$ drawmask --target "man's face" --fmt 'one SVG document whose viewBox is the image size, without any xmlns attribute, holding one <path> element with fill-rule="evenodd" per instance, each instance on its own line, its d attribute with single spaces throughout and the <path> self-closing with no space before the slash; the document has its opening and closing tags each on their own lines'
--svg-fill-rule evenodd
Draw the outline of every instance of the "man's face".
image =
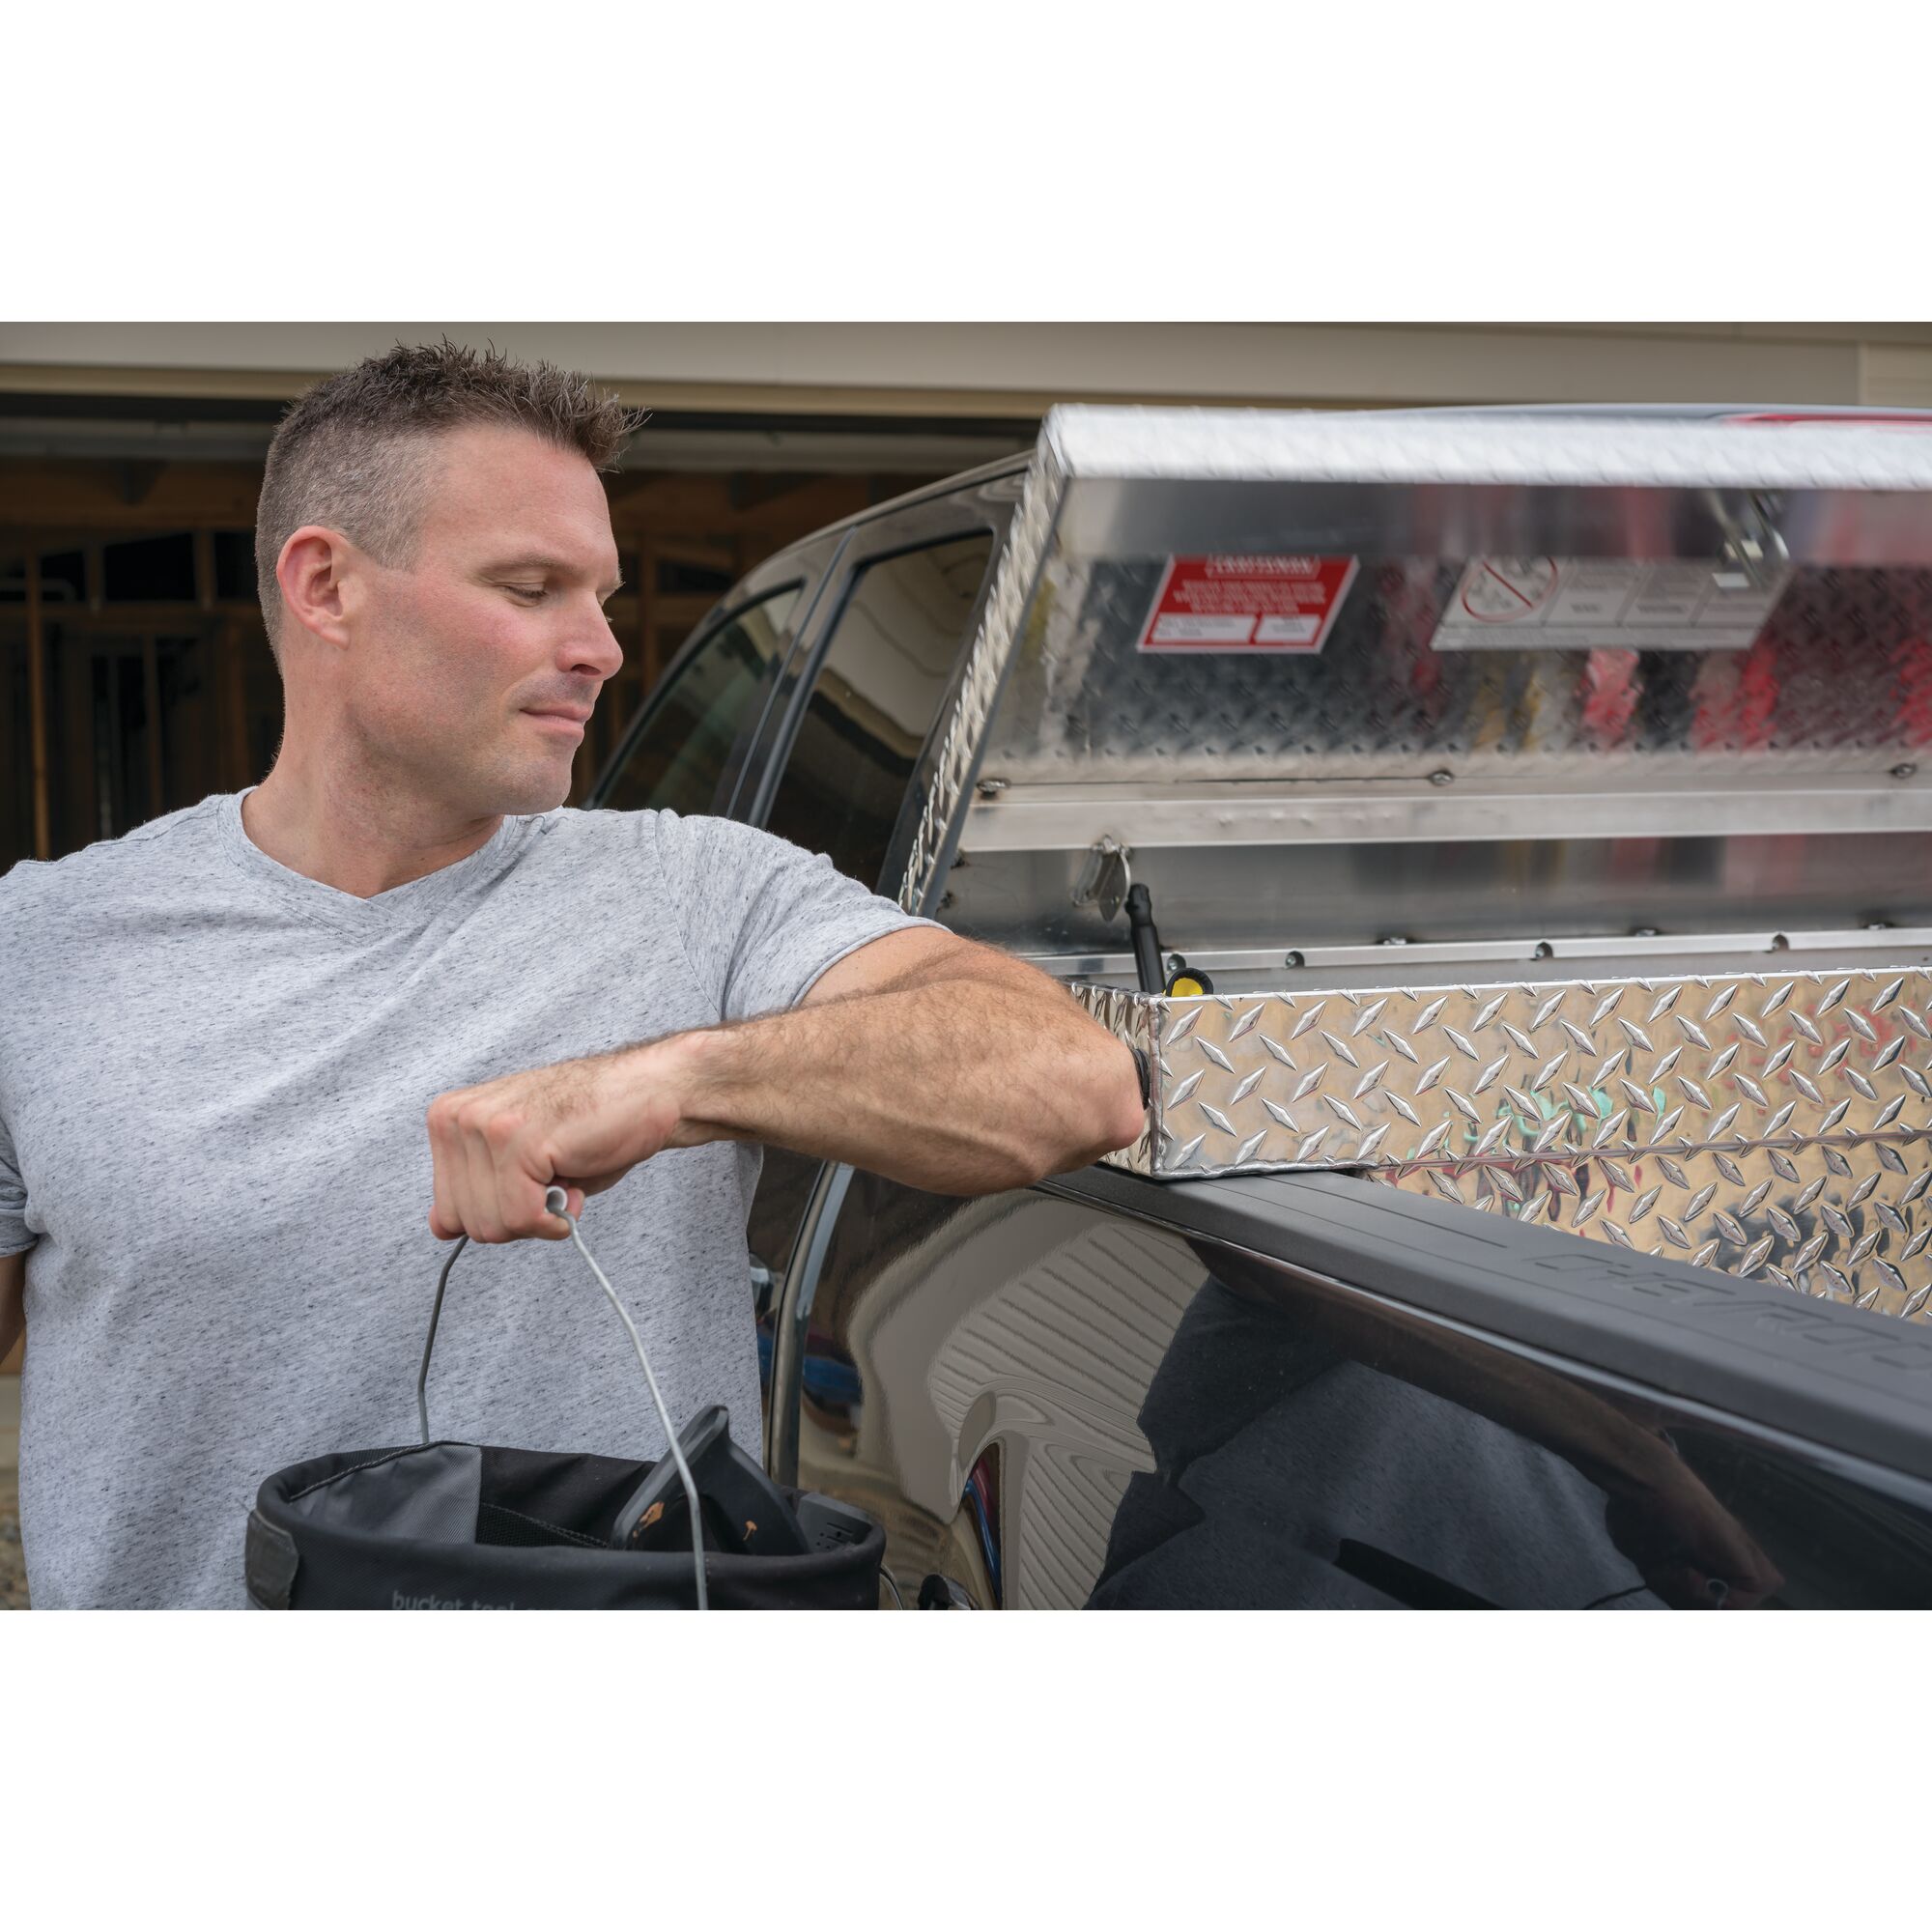
<svg viewBox="0 0 1932 1932">
<path fill-rule="evenodd" d="M 359 553 L 342 586 L 353 644 L 347 665 L 349 716 L 373 774 L 478 816 L 548 810 L 568 795 L 574 757 L 600 689 L 623 659 L 602 609 L 620 580 L 606 497 L 597 471 L 582 457 L 513 429 L 469 428 L 437 439 L 412 564 L 391 569 Z"/>
</svg>

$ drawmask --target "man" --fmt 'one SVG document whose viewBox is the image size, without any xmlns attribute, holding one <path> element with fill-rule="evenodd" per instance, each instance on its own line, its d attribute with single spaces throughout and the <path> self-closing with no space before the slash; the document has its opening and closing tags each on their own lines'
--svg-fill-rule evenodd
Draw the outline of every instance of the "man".
<svg viewBox="0 0 1932 1932">
<path fill-rule="evenodd" d="M 23 1542 L 36 1605 L 241 1605 L 243 1516 L 264 1475 L 317 1453 L 412 1440 L 414 1374 L 442 1240 L 489 1243 L 451 1282 L 431 1390 L 440 1436 L 655 1458 L 665 1446 L 601 1295 L 550 1249 L 497 1245 L 567 1234 L 543 1204 L 554 1180 L 590 1208 L 584 1230 L 639 1324 L 674 1418 L 723 1401 L 739 1440 L 757 1441 L 758 1387 L 743 1231 L 764 1141 L 942 1192 L 981 1194 L 1086 1164 L 1142 1130 L 1134 1059 L 1047 977 L 892 906 L 786 841 L 721 819 L 562 810 L 585 720 L 622 656 L 601 610 L 619 575 L 602 482 L 630 422 L 579 378 L 445 345 L 397 350 L 323 383 L 292 409 L 270 447 L 257 520 L 257 573 L 285 691 L 285 736 L 267 781 L 0 882 L 0 1351 L 26 1326 L 20 1478 Z"/>
</svg>

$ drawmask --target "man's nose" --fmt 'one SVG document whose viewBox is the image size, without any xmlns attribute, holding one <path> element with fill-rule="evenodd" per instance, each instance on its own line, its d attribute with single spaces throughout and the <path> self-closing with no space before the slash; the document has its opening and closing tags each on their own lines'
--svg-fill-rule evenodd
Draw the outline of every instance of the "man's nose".
<svg viewBox="0 0 1932 1932">
<path fill-rule="evenodd" d="M 601 606 L 593 606 L 590 614 L 574 622 L 561 653 L 559 668 L 577 675 L 608 680 L 621 668 L 624 659 L 622 648 L 605 617 Z"/>
</svg>

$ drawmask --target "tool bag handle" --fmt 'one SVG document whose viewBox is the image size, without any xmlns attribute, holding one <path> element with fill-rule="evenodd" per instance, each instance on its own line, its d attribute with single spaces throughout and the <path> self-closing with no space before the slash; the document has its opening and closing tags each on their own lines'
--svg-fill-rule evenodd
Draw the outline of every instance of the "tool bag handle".
<svg viewBox="0 0 1932 1932">
<path fill-rule="evenodd" d="M 568 1225 L 571 1238 L 630 1336 L 687 1499 L 690 1514 L 696 1605 L 702 1611 L 708 1605 L 703 1560 L 699 1494 L 635 1323 L 582 1240 L 577 1217 L 569 1212 L 567 1191 L 554 1184 L 546 1191 L 546 1210 Z M 469 1239 L 466 1234 L 458 1237 L 440 1273 L 416 1387 L 421 1444 L 429 1444 L 426 1381 L 449 1273 Z"/>
<path fill-rule="evenodd" d="M 459 1236 L 440 1272 L 416 1384 L 416 1394 L 421 1443 L 426 1447 L 430 1439 L 426 1401 L 426 1383 L 448 1278 L 456 1261 L 469 1243 L 469 1236 Z"/>
</svg>

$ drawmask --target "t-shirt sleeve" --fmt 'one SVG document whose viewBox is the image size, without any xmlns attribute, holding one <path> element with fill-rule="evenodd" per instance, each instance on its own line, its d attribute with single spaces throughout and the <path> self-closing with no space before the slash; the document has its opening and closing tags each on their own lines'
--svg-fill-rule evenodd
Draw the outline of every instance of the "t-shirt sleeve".
<svg viewBox="0 0 1932 1932">
<path fill-rule="evenodd" d="M 866 944 L 894 932 L 922 927 L 943 930 L 936 922 L 904 914 L 896 905 L 838 871 L 829 860 L 767 832 L 719 817 L 685 816 L 667 810 L 653 813 L 660 865 L 679 912 L 692 966 L 715 994 L 722 1019 L 740 1020 L 792 1008 L 827 969 Z"/>
</svg>

